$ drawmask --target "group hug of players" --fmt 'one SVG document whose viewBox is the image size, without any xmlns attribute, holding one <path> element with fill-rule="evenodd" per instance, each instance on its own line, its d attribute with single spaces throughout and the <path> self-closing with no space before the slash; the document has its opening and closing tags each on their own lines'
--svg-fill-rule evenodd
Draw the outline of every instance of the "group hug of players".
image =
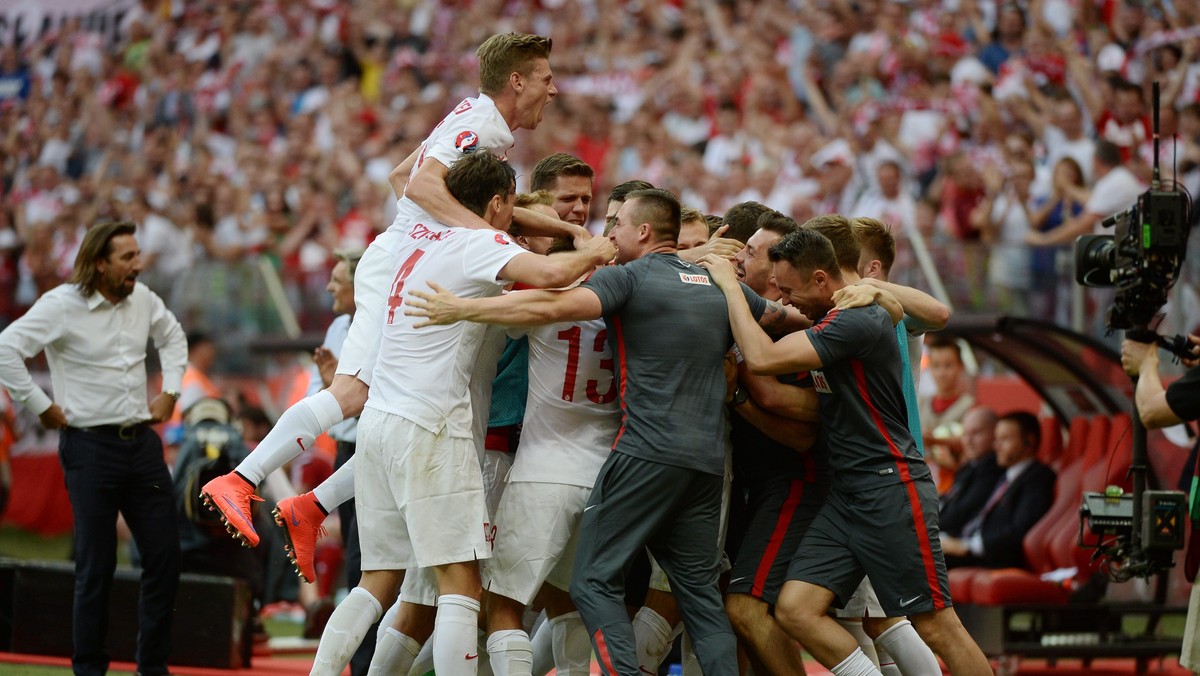
<svg viewBox="0 0 1200 676">
<path fill-rule="evenodd" d="M 754 674 L 802 674 L 801 647 L 836 674 L 940 674 L 937 654 L 955 674 L 991 673 L 988 662 L 953 613 L 938 536 L 937 495 L 919 447 L 913 369 L 914 336 L 945 323 L 945 307 L 922 292 L 885 282 L 896 248 L 886 224 L 827 215 L 801 225 L 764 207 L 741 204 L 724 216 L 725 236 L 681 252 L 679 200 L 669 192 L 642 186 L 611 201 L 607 237 L 591 237 L 580 224 L 561 220 L 546 194 L 516 195 L 514 170 L 503 159 L 517 128 L 535 129 L 555 94 L 548 37 L 511 34 L 492 36 L 478 50 L 481 94 L 458 104 L 391 176 L 398 198 L 396 220 L 371 243 L 354 272 L 355 312 L 331 387 L 292 406 L 244 463 L 204 487 L 204 497 L 246 544 L 258 544 L 250 514 L 256 486 L 335 423 L 359 415 L 356 456 L 311 493 L 279 504 L 275 514 L 300 569 L 307 570 L 323 514 L 354 498 L 364 574 L 328 620 L 311 673 L 340 674 L 364 640 L 376 646 L 368 673 L 477 673 L 484 655 L 495 674 L 589 674 L 593 654 L 605 674 L 656 673 L 681 624 L 702 674 L 740 674 L 739 646 Z M 528 340 L 526 405 L 519 445 L 507 472 L 489 471 L 486 428 L 494 381 L 508 338 Z M 644 607 L 631 607 L 626 593 L 647 550 L 654 563 Z M 738 513 L 735 555 L 723 566 L 726 513 Z M 526 618 L 546 612 L 531 639 Z"/>
</svg>

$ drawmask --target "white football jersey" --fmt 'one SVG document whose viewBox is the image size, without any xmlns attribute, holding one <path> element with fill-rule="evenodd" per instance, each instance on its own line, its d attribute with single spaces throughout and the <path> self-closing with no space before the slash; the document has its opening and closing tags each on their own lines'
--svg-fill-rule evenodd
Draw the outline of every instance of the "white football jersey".
<svg viewBox="0 0 1200 676">
<path fill-rule="evenodd" d="M 418 158 L 409 176 L 410 180 L 424 161 L 433 157 L 448 168 L 461 156 L 482 150 L 489 150 L 503 158 L 514 143 L 512 132 L 490 97 L 480 92 L 478 97 L 464 99 L 438 124 L 423 143 Z M 404 227 L 412 222 L 433 220 L 430 216 L 408 197 L 401 197 L 397 203 L 397 212 L 391 228 Z"/>
<path fill-rule="evenodd" d="M 614 361 L 608 345 L 606 328 L 602 319 L 575 323 L 558 323 L 529 329 L 529 389 L 520 442 L 511 473 L 511 481 L 546 482 L 591 487 L 609 454 L 620 424 L 620 411 L 614 374 Z"/>
<path fill-rule="evenodd" d="M 413 327 L 421 319 L 404 314 L 404 303 L 411 288 L 428 291 L 431 280 L 459 296 L 469 298 L 499 295 L 504 285 L 497 275 L 512 258 L 527 252 L 512 241 L 507 234 L 498 231 L 452 228 L 439 224 L 414 223 L 402 237 L 406 240 L 396 253 L 397 270 L 385 302 L 379 352 L 366 406 L 407 418 L 438 435 L 444 428 L 454 437 L 471 438 L 473 418 L 469 386 L 487 327 L 468 321 L 445 326 Z"/>
</svg>

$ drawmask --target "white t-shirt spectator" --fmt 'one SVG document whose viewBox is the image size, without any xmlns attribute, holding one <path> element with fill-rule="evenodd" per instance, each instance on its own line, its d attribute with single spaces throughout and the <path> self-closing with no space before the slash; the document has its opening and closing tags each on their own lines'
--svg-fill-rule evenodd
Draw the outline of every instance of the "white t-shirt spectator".
<svg viewBox="0 0 1200 676">
<path fill-rule="evenodd" d="M 988 276 L 991 284 L 1008 289 L 1027 290 L 1032 287 L 1031 255 L 1025 239 L 1030 229 L 1028 214 L 1012 194 L 1006 193 L 998 196 L 993 203 L 991 219 L 999 224 L 996 240 L 991 244 L 988 265 Z"/>
<path fill-rule="evenodd" d="M 1123 211 L 1134 205 L 1138 196 L 1145 190 L 1144 186 L 1133 174 L 1123 167 L 1116 167 L 1095 183 L 1090 196 L 1084 207 L 1085 212 L 1099 215 L 1103 219 Z M 1099 220 L 1094 227 L 1095 234 L 1104 234 L 1106 230 Z"/>
<path fill-rule="evenodd" d="M 1059 160 L 1065 157 L 1070 157 L 1078 163 L 1082 171 L 1085 182 L 1091 182 L 1093 170 L 1093 160 L 1095 149 L 1095 141 L 1085 136 L 1075 140 L 1069 140 L 1062 131 L 1055 126 L 1047 125 L 1044 129 L 1042 140 L 1047 150 L 1046 165 L 1052 170 Z"/>
</svg>

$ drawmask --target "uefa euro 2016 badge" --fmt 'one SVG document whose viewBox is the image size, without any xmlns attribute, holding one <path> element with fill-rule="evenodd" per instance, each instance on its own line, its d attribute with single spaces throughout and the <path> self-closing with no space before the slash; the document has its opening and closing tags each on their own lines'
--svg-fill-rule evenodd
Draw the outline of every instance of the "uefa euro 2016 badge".
<svg viewBox="0 0 1200 676">
<path fill-rule="evenodd" d="M 469 154 L 477 150 L 479 138 L 475 132 L 467 130 L 462 132 L 457 136 L 455 144 L 456 148 L 463 154 Z"/>
</svg>

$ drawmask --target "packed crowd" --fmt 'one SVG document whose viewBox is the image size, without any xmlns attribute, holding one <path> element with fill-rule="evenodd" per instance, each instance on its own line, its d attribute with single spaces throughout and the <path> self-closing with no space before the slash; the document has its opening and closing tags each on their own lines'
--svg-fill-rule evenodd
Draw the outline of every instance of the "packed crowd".
<svg viewBox="0 0 1200 676">
<path fill-rule="evenodd" d="M 70 22 L 31 42 L 5 46 L 0 61 L 3 201 L 0 210 L 0 317 L 10 320 L 66 276 L 83 229 L 100 218 L 128 217 L 140 223 L 149 266 L 144 279 L 190 324 L 197 276 L 211 275 L 212 261 L 234 263 L 266 256 L 280 273 L 304 328 L 317 331 L 329 319 L 319 294 L 338 248 L 361 248 L 391 220 L 394 202 L 385 178 L 450 106 L 475 89 L 473 47 L 494 30 L 538 31 L 554 36 L 558 97 L 548 130 L 519 141 L 511 157 L 522 175 L 550 151 L 570 151 L 597 170 L 597 193 L 634 176 L 665 187 L 708 214 L 752 198 L 802 220 L 823 211 L 883 218 L 902 228 L 902 260 L 919 232 L 957 308 L 1007 310 L 1065 322 L 1070 271 L 1062 251 L 1069 241 L 1038 236 L 1085 210 L 1097 140 L 1112 141 L 1140 186 L 1150 179 L 1149 84 L 1162 83 L 1163 176 L 1200 188 L 1200 87 L 1195 4 L 1183 2 L 1037 0 L 1028 4 L 977 0 L 698 2 L 470 2 L 249 3 L 141 1 L 123 16 L 116 45 Z M 1184 298 L 1194 306 L 1195 265 Z"/>
<path fill-rule="evenodd" d="M 186 320 L 187 279 L 207 261 L 272 261 L 294 301 L 338 286 L 334 251 L 367 251 L 339 256 L 360 311 L 316 391 L 287 410 L 253 455 L 202 487 L 202 497 L 240 541 L 258 544 L 251 506 L 256 488 L 333 425 L 363 413 L 355 455 L 313 491 L 280 501 L 274 515 L 302 577 L 312 579 L 312 550 L 325 515 L 354 496 L 362 509 L 362 577 L 329 620 L 313 673 L 339 673 L 375 622 L 380 658 L 412 661 L 437 626 L 432 661 L 472 673 L 478 615 L 487 613 L 487 653 L 510 668 L 536 655 L 521 613 L 559 569 L 535 569 L 514 528 L 497 541 L 496 525 L 524 523 L 505 509 L 551 518 L 569 511 L 578 530 L 545 547 L 579 553 L 572 581 L 544 600 L 550 624 L 575 612 L 552 646 L 587 656 L 586 635 L 607 672 L 642 670 L 647 631 L 667 645 L 680 616 L 707 672 L 734 673 L 734 633 L 766 666 L 793 637 L 836 673 L 875 673 L 887 654 L 930 661 L 935 651 L 956 671 L 985 673 L 989 667 L 951 610 L 944 566 L 953 555 L 976 562 L 990 545 L 975 522 L 938 541 L 938 498 L 914 414 L 918 334 L 944 326 L 949 308 L 924 292 L 886 281 L 892 266 L 938 268 L 954 284 L 978 274 L 983 307 L 1050 318 L 1060 309 L 1057 249 L 1135 199 L 1151 179 L 1145 83 L 1165 82 L 1164 127 L 1184 148 L 1167 179 L 1193 180 L 1200 109 L 1191 58 L 1191 18 L 1174 6 L 1091 5 L 822 5 L 788 28 L 773 19 L 798 9 L 771 3 L 554 7 L 552 20 L 585 30 L 562 32 L 551 78 L 548 41 L 530 36 L 483 36 L 451 29 L 463 22 L 495 30 L 495 16 L 537 31 L 552 15 L 523 5 L 181 8 L 146 0 L 123 18 L 121 50 L 111 51 L 71 26 L 3 59 L 12 100 L 10 227 L 15 252 L 13 312 L 91 264 L 97 293 L 112 301 L 136 293 L 154 316 L 153 339 L 171 344 L 149 420 L 162 420 L 181 396 L 183 334 L 158 301 L 125 273 L 133 241 L 125 225 L 87 226 L 114 216 L 138 222 L 147 282 Z M 485 500 L 504 472 L 484 473 L 481 385 L 503 342 L 463 319 L 506 325 L 564 321 L 542 337 L 548 345 L 569 341 L 561 399 L 574 407 L 614 403 L 589 381 L 576 402 L 581 335 L 602 354 L 612 330 L 621 363 L 621 424 L 612 444 L 572 438 L 603 463 L 582 480 L 553 462 L 536 469 L 554 478 L 510 478 L 499 508 Z M 755 553 L 733 567 L 756 569 L 744 626 L 714 585 L 729 471 L 719 423 L 723 404 L 780 444 L 791 475 L 744 488 L 750 512 L 776 524 L 802 492 L 804 546 Z M 103 411 L 77 420 L 68 393 L 40 413 L 43 423 L 72 431 L 71 449 L 137 440 L 151 458 L 159 449 L 138 410 L 111 424 Z M 58 303 L 83 301 L 58 287 L 4 334 L 18 358 L 46 349 Z M 638 551 L 647 546 L 666 571 L 649 574 L 649 588 L 678 599 L 631 623 L 622 589 Z M 592 195 L 619 181 L 632 190 L 607 204 L 605 238 L 584 239 Z M 1001 420 L 1018 465 L 1037 451 L 1037 419 Z M 531 291 L 471 304 L 502 289 L 497 279 L 556 289 L 615 257 L 579 287 L 559 294 Z M 156 580 L 171 581 L 170 538 L 132 522 L 135 537 L 162 549 Z M 26 406 L 46 401 L 11 357 L 9 390 Z M 546 257 L 532 239 L 567 234 L 580 250 Z M 1002 464 L 1006 478 L 978 490 L 986 513 L 1017 477 Z M 521 482 L 570 488 L 545 506 L 540 493 L 513 493 Z M 509 133 L 537 128 L 561 81 L 560 115 L 535 135 Z M 799 397 L 786 417 L 754 386 Z M 66 466 L 77 517 L 88 477 Z M 684 257 L 682 221 L 699 224 L 698 250 Z M 477 565 L 496 546 L 483 580 L 493 597 L 481 609 Z M 836 623 L 825 611 L 858 598 L 867 605 Z M 514 168 L 532 177 L 514 218 Z M 705 212 L 736 230 L 710 241 Z M 865 487 L 872 490 L 872 517 L 847 497 Z M 915 532 L 880 527 L 898 513 L 911 516 Z M 76 661 L 97 638 L 76 626 Z M 418 336 L 447 347 L 433 354 L 410 349 Z M 897 621 L 868 626 L 872 602 Z M 666 428 L 649 418 L 682 401 Z M 741 365 L 719 365 L 734 337 Z M 504 567 L 501 540 L 516 548 L 514 568 Z M 404 581 L 393 625 L 382 616 Z M 750 377 L 812 371 L 797 381 Z M 812 325 L 775 342 L 766 333 Z M 801 441 L 827 452 L 796 456 Z M 530 381 L 538 372 L 530 331 Z M 749 541 L 774 541 L 750 525 Z"/>
</svg>

